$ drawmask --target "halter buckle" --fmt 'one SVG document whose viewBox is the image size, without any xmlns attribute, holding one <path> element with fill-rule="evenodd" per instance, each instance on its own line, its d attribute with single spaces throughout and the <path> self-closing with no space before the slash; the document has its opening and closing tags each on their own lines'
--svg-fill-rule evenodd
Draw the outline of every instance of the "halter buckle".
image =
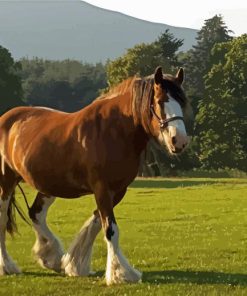
<svg viewBox="0 0 247 296">
<path fill-rule="evenodd" d="M 163 129 L 167 128 L 168 125 L 166 124 L 168 123 L 163 120 L 160 120 L 160 128 Z"/>
</svg>

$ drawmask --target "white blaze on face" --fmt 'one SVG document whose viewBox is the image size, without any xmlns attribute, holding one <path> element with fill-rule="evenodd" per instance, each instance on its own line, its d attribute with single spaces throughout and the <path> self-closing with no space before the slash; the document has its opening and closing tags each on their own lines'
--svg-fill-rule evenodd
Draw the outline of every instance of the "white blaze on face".
<svg viewBox="0 0 247 296">
<path fill-rule="evenodd" d="M 184 123 L 182 119 L 177 119 L 175 120 L 170 121 L 172 122 L 168 122 L 168 127 L 162 131 L 161 132 L 159 136 L 159 142 L 166 145 L 170 153 L 177 153 L 183 151 L 185 147 L 186 147 L 188 143 L 188 139 Z M 164 111 L 166 115 L 166 119 L 172 118 L 178 116 L 183 118 L 183 114 L 182 109 L 179 103 L 173 98 L 172 98 L 170 94 L 168 94 L 168 102 L 165 102 L 164 107 Z"/>
<path fill-rule="evenodd" d="M 179 103 L 173 98 L 172 98 L 170 94 L 168 92 L 167 96 L 168 94 L 169 101 L 167 102 L 165 102 L 165 110 L 164 110 L 167 119 L 177 116 L 183 117 L 183 114 L 182 109 Z M 175 120 L 168 123 L 168 129 L 170 136 L 175 136 L 174 133 L 175 131 L 175 134 L 177 129 L 181 135 L 186 135 L 186 131 L 185 126 L 183 120 L 177 119 L 179 120 Z"/>
</svg>

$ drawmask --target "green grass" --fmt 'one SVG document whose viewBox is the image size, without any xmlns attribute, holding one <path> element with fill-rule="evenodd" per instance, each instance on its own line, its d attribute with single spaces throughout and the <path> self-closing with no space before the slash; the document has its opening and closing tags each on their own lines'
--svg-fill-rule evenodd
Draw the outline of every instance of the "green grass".
<svg viewBox="0 0 247 296">
<path fill-rule="evenodd" d="M 35 237 L 31 228 L 18 219 L 19 229 L 20 234 L 13 239 L 8 237 L 7 244 L 9 252 L 22 269 L 23 274 L 16 276 L 5 276 L 0 278 L 0 295 L 97 295 L 234 295 L 247 295 L 247 180 L 241 179 L 162 179 L 146 180 L 138 179 L 130 187 L 122 203 L 116 208 L 115 213 L 120 230 L 120 244 L 123 251 L 129 260 L 135 267 L 143 272 L 143 282 L 139 284 L 126 284 L 110 287 L 106 287 L 104 280 L 104 273 L 106 261 L 106 248 L 102 233 L 97 238 L 94 249 L 93 268 L 97 272 L 95 276 L 87 278 L 71 278 L 40 268 L 34 261 L 30 253 Z M 95 206 L 92 196 L 88 196 L 77 200 L 68 200 L 58 199 L 51 208 L 48 221 L 51 227 L 67 248 L 72 239 L 83 223 L 91 214 Z M 34 191 L 23 185 L 30 204 L 35 194 Z M 22 196 L 17 191 L 17 198 L 25 209 Z"/>
</svg>

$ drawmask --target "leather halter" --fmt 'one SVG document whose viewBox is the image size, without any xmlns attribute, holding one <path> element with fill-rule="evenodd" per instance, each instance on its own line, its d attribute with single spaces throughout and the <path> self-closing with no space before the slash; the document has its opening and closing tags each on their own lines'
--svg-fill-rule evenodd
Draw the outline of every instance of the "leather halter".
<svg viewBox="0 0 247 296">
<path fill-rule="evenodd" d="M 160 125 L 160 129 L 164 129 L 168 127 L 168 123 L 176 120 L 180 120 L 184 121 L 184 118 L 180 116 L 175 116 L 167 119 L 163 119 L 158 116 L 154 109 L 154 106 L 152 105 L 151 104 L 150 109 L 152 114 L 158 121 Z"/>
</svg>

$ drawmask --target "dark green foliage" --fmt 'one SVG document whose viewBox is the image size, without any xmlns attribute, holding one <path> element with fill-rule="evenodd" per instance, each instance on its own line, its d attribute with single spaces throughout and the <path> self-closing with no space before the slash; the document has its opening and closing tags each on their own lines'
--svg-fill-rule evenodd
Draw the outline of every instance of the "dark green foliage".
<svg viewBox="0 0 247 296">
<path fill-rule="evenodd" d="M 104 67 L 101 63 L 95 65 L 83 64 L 77 61 L 70 60 L 60 61 L 48 61 L 40 59 L 35 59 L 31 60 L 23 59 L 21 62 L 23 70 L 22 72 L 24 95 L 26 102 L 30 105 L 36 105 L 49 107 L 65 111 L 72 112 L 80 109 L 92 102 L 99 95 L 99 90 L 106 87 L 106 77 Z"/>
<path fill-rule="evenodd" d="M 146 76 L 152 74 L 157 66 L 161 65 L 166 73 L 169 73 L 174 71 L 173 67 L 178 65 L 176 58 L 176 53 L 178 49 L 182 46 L 183 40 L 175 38 L 167 29 L 163 34 L 161 34 L 155 42 L 148 44 L 143 43 L 135 46 L 127 50 L 126 54 L 112 61 L 109 61 L 107 65 L 107 74 L 108 82 L 110 86 L 115 85 L 127 78 L 135 75 Z"/>
<path fill-rule="evenodd" d="M 215 15 L 213 18 L 205 20 L 204 25 L 198 33 L 197 40 L 197 44 L 185 55 L 181 61 L 186 69 L 186 77 L 185 86 L 187 90 L 187 94 L 191 97 L 192 101 L 193 109 L 196 114 L 198 110 L 198 101 L 203 98 L 205 91 L 204 81 L 204 77 L 208 72 L 212 65 L 211 55 L 211 51 L 215 44 L 228 41 L 232 38 L 229 34 L 231 31 L 228 30 L 223 20 L 222 16 Z"/>
<path fill-rule="evenodd" d="M 199 112 L 196 118 L 197 125 L 196 127 L 199 157 L 202 167 L 209 168 L 226 168 L 224 167 L 236 168 L 247 171 L 247 142 L 246 138 L 247 132 L 247 119 L 246 115 L 247 105 L 247 52 L 246 48 L 247 40 L 247 33 L 238 38 L 233 39 L 232 41 L 215 45 L 212 51 L 212 60 L 214 64 L 211 69 L 205 77 L 205 97 L 200 103 L 199 108 Z"/>
<path fill-rule="evenodd" d="M 160 51 L 161 59 L 168 60 L 171 66 L 175 66 L 176 67 L 178 65 L 177 56 L 176 54 L 179 49 L 183 44 L 183 40 L 181 39 L 174 38 L 174 36 L 167 28 L 164 33 L 160 35 L 155 43 L 157 47 L 158 47 Z"/>
<path fill-rule="evenodd" d="M 190 148 L 182 155 L 177 158 L 173 158 L 163 153 L 154 145 L 150 145 L 146 152 L 146 157 L 142 159 L 142 165 L 138 174 L 147 176 L 164 175 L 176 175 L 177 170 L 187 170 L 197 167 L 213 169 L 235 168 L 246 171 L 247 161 L 246 157 L 247 153 L 246 100 L 247 91 L 246 86 L 247 77 L 246 60 L 246 36 L 241 38 L 233 39 L 221 16 L 216 16 L 205 21 L 204 27 L 198 32 L 197 43 L 188 53 L 176 53 L 183 41 L 176 39 L 167 31 L 158 38 L 153 44 L 141 44 L 129 49 L 125 55 L 109 63 L 107 67 L 108 80 L 111 86 L 130 76 L 137 74 L 144 76 L 153 73 L 153 69 L 159 64 L 163 66 L 166 72 L 174 72 L 174 66 L 182 65 L 185 69 L 186 77 L 184 86 L 187 96 L 191 99 L 193 110 L 197 124 L 194 130 L 192 121 L 188 122 L 189 132 L 193 137 Z"/>
<path fill-rule="evenodd" d="M 185 87 L 187 94 L 191 99 L 194 112 L 196 116 L 196 127 L 194 131 L 193 146 L 194 158 L 198 158 L 198 162 L 202 168 L 213 169 L 235 168 L 246 171 L 247 167 L 246 150 L 246 117 L 246 75 L 247 71 L 246 66 L 246 36 L 234 39 L 228 34 L 231 32 L 225 25 L 221 16 L 213 16 L 213 18 L 206 20 L 204 25 L 198 33 L 197 44 L 188 52 L 179 55 L 178 61 L 185 65 L 186 73 Z"/>
<path fill-rule="evenodd" d="M 0 115 L 9 109 L 10 109 L 16 106 L 25 104 L 21 101 L 22 95 L 22 91 L 21 80 L 20 75 L 21 67 L 20 63 L 15 62 L 12 57 L 9 51 L 5 47 L 0 46 Z"/>
</svg>

